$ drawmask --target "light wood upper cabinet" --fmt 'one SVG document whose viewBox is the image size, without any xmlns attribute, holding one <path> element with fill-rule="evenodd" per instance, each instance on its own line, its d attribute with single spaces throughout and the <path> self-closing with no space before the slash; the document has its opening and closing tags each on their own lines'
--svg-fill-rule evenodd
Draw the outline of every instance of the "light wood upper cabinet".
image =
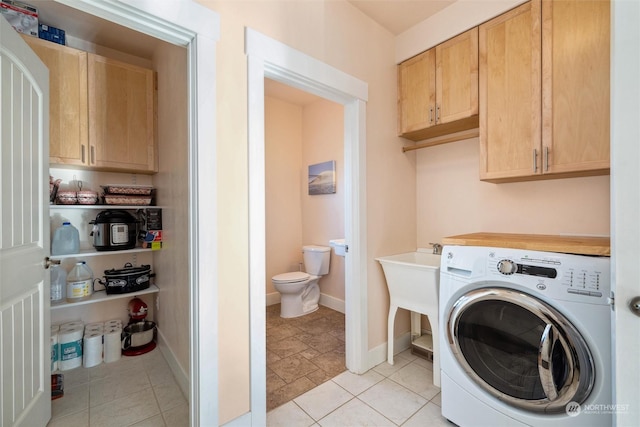
<svg viewBox="0 0 640 427">
<path fill-rule="evenodd" d="M 528 2 L 480 26 L 479 30 L 480 50 L 480 179 L 491 180 L 504 178 L 527 177 L 536 172 L 534 162 L 540 151 L 541 133 L 541 61 L 540 2 Z"/>
<path fill-rule="evenodd" d="M 417 141 L 477 127 L 478 121 L 478 29 L 474 28 L 410 59 L 398 65 L 398 127 L 400 136 Z"/>
<path fill-rule="evenodd" d="M 135 66 L 93 54 L 88 54 L 89 123 L 89 138 L 91 145 L 92 160 L 95 166 L 104 170 L 122 170 L 142 172 L 157 172 L 157 162 L 155 148 L 155 73 L 151 70 Z"/>
<path fill-rule="evenodd" d="M 154 71 L 29 36 L 22 36 L 49 69 L 50 77 L 50 164 L 63 165 L 106 171 L 142 173 L 157 173 L 156 130 L 156 84 Z"/>
<path fill-rule="evenodd" d="M 609 1 L 548 1 L 532 0 L 480 26 L 480 179 L 496 182 L 605 174 L 609 172 Z"/>
<path fill-rule="evenodd" d="M 74 166 L 85 166 L 89 165 L 87 103 L 87 53 L 33 37 L 22 35 L 25 41 L 49 69 L 50 87 L 50 121 L 49 148 L 50 163 Z"/>
<path fill-rule="evenodd" d="M 543 173 L 560 173 L 580 171 L 609 174 L 610 159 L 610 2 L 605 0 L 591 1 L 562 1 L 542 1 L 543 33 L 542 48 L 543 125 L 542 129 L 543 147 Z"/>
</svg>

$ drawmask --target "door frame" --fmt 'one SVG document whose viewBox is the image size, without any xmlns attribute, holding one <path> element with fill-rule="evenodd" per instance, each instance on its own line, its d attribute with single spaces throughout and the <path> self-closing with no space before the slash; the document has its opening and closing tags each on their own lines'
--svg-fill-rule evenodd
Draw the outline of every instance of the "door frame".
<svg viewBox="0 0 640 427">
<path fill-rule="evenodd" d="M 344 106 L 345 210 L 345 238 L 349 249 L 345 259 L 345 301 L 346 365 L 348 370 L 360 374 L 367 370 L 368 336 L 367 308 L 366 229 L 366 104 L 368 97 L 368 84 L 320 61 L 249 28 L 245 28 L 245 52 L 247 56 L 248 76 L 248 144 L 249 198 L 249 259 L 251 371 L 251 424 L 257 426 L 266 425 L 266 288 L 265 188 L 264 93 L 264 79 L 269 78 L 340 104 Z"/>
<path fill-rule="evenodd" d="M 220 37 L 220 19 L 217 13 L 193 1 L 167 2 L 147 0 L 53 0 L 59 3 L 187 49 L 188 89 L 189 212 L 189 257 L 190 327 L 189 408 L 191 425 L 218 425 L 218 326 L 217 233 L 217 223 L 216 112 L 216 43 Z"/>
</svg>

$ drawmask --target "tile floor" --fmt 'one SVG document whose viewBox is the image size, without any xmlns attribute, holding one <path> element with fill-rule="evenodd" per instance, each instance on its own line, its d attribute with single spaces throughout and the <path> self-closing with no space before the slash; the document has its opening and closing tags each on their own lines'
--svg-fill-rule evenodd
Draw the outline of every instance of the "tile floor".
<svg viewBox="0 0 640 427">
<path fill-rule="evenodd" d="M 372 426 L 381 427 L 386 426 L 421 427 L 454 426 L 441 416 L 440 389 L 433 385 L 432 363 L 411 354 L 409 349 L 394 357 L 394 366 L 384 362 L 362 375 L 356 375 L 347 371 L 305 393 L 289 402 L 267 413 L 267 423 L 268 427 L 345 426 Z"/>
<path fill-rule="evenodd" d="M 79 368 L 64 372 L 64 396 L 52 402 L 52 418 L 47 427 L 126 427 L 130 426 L 167 427 L 189 426 L 189 415 L 188 404 L 175 380 L 169 367 L 159 350 L 156 349 L 149 353 L 133 357 L 122 357 L 119 361 L 90 368 Z"/>
<path fill-rule="evenodd" d="M 280 317 L 280 303 L 266 307 L 267 386 L 267 411 L 271 410 L 331 379 L 345 370 L 345 319 L 344 314 L 323 306 L 313 313 L 297 318 L 285 319 Z"/>
</svg>

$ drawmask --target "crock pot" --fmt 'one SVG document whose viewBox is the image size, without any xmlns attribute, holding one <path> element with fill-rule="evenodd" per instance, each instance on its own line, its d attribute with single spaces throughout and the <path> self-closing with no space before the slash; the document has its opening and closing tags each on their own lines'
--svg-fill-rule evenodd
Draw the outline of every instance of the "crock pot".
<svg viewBox="0 0 640 427">
<path fill-rule="evenodd" d="M 94 225 L 91 234 L 93 237 L 93 246 L 99 251 L 107 251 L 131 249 L 136 246 L 137 236 L 137 221 L 129 212 L 122 210 L 106 210 L 98 214 L 95 220 L 89 223 Z"/>
<path fill-rule="evenodd" d="M 133 292 L 149 288 L 150 284 L 150 278 L 154 276 L 151 272 L 151 265 L 142 265 L 138 267 L 133 267 L 131 263 L 126 263 L 122 269 L 116 269 L 104 270 L 104 279 L 98 279 L 99 282 L 105 286 L 107 294 L 119 294 Z"/>
</svg>

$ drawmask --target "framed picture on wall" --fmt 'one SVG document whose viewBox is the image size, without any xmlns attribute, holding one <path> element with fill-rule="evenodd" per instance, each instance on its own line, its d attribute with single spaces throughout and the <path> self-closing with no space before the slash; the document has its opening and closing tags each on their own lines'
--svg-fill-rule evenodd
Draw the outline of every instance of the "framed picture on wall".
<svg viewBox="0 0 640 427">
<path fill-rule="evenodd" d="M 308 184 L 309 188 L 308 193 L 310 195 L 316 195 L 336 193 L 336 184 L 335 161 L 328 161 L 308 166 Z"/>
</svg>

